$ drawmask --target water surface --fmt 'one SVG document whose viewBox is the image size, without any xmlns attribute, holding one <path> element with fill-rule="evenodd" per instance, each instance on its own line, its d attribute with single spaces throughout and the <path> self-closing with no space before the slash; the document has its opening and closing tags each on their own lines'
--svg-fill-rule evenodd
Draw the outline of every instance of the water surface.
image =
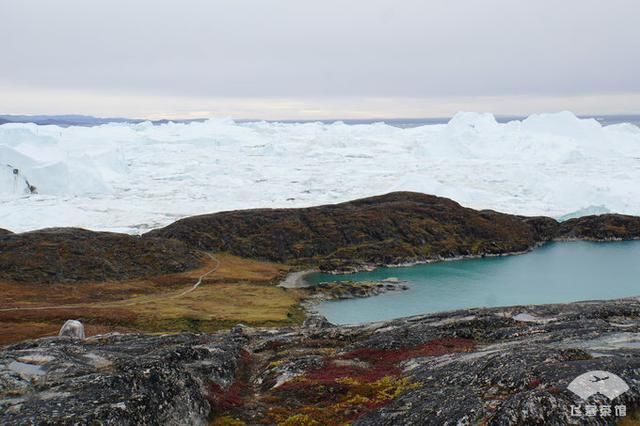
<svg viewBox="0 0 640 426">
<path fill-rule="evenodd" d="M 380 280 L 395 276 L 410 283 L 409 291 L 395 292 L 373 297 L 326 302 L 319 305 L 319 311 L 333 323 L 344 324 L 383 320 L 412 315 L 465 308 L 554 303 L 598 299 L 608 299 L 640 295 L 640 241 L 622 242 L 573 242 L 551 243 L 524 255 L 461 260 L 428 264 L 399 268 L 381 268 L 374 271 L 344 275 L 314 274 L 306 278 L 309 282 Z"/>
</svg>

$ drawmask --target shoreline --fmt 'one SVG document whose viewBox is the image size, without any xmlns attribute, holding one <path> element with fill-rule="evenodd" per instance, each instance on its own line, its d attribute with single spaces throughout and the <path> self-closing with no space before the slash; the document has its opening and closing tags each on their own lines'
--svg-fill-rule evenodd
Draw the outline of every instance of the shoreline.
<svg viewBox="0 0 640 426">
<path fill-rule="evenodd" d="M 458 256 L 446 258 L 430 259 L 403 263 L 382 265 L 362 265 L 356 269 L 349 271 L 330 271 L 308 270 L 296 272 L 294 277 L 299 286 L 298 288 L 307 289 L 316 285 L 305 280 L 308 275 L 319 272 L 330 275 L 342 275 L 346 276 L 362 272 L 371 272 L 383 268 L 409 268 L 414 266 L 453 261 L 464 260 L 478 259 L 486 257 L 503 257 L 524 255 L 530 253 L 539 248 L 552 243 L 588 242 L 599 243 L 611 243 L 627 241 L 638 241 L 640 238 L 634 238 L 630 240 L 605 239 L 586 239 L 575 238 L 571 239 L 555 239 L 539 243 L 527 250 L 497 254 L 473 255 Z M 303 310 L 307 318 L 312 317 L 323 316 L 318 307 L 324 303 L 334 301 L 333 299 L 320 299 L 311 295 L 307 295 L 300 301 L 299 305 Z M 550 303 L 550 305 L 560 304 L 589 303 L 600 300 L 612 301 L 619 300 L 638 300 L 640 297 L 631 295 L 622 298 L 604 299 L 589 299 Z M 415 316 L 435 314 L 445 314 L 449 312 L 457 312 L 459 309 L 416 314 Z M 344 323 L 336 324 L 341 326 L 358 325 L 376 323 L 381 321 L 367 321 L 362 323 L 353 323 L 355 324 Z M 477 306 L 463 309 L 485 309 L 500 308 L 501 306 Z M 349 281 L 352 285 L 356 285 L 360 282 L 367 282 L 371 280 L 362 279 Z M 369 298 L 380 294 L 372 294 L 361 297 Z M 523 306 L 537 306 L 528 304 Z M 381 320 L 383 321 L 394 321 L 393 320 Z"/>
<path fill-rule="evenodd" d="M 286 288 L 300 288 L 309 287 L 315 285 L 304 280 L 304 277 L 313 273 L 321 273 L 331 275 L 349 275 L 362 272 L 371 272 L 383 268 L 400 268 L 411 267 L 426 264 L 464 260 L 479 259 L 487 257 L 500 257 L 515 256 L 527 254 L 540 247 L 552 241 L 539 243 L 529 249 L 521 251 L 500 253 L 498 254 L 464 255 L 449 257 L 442 257 L 391 264 L 384 264 L 380 265 L 372 264 L 366 264 L 354 266 L 348 270 L 332 270 L 324 271 L 317 269 L 309 269 L 290 273 L 278 286 Z M 290 280 L 296 280 L 296 283 L 301 284 L 297 287 L 288 287 L 283 284 Z"/>
<path fill-rule="evenodd" d="M 349 275 L 364 272 L 372 272 L 378 269 L 385 268 L 402 268 L 435 263 L 465 260 L 479 259 L 487 257 L 501 257 L 525 255 L 550 243 L 592 242 L 597 243 L 602 243 L 632 241 L 640 241 L 640 237 L 626 238 L 608 238 L 604 239 L 592 238 L 556 238 L 546 241 L 538 243 L 529 249 L 520 251 L 500 253 L 496 254 L 492 253 L 476 255 L 464 255 L 449 257 L 441 257 L 430 259 L 411 261 L 399 263 L 378 265 L 374 264 L 367 264 L 354 266 L 348 270 L 333 270 L 323 271 L 316 268 L 293 272 L 289 273 L 286 278 L 278 284 L 279 287 L 288 288 L 306 288 L 315 285 L 304 280 L 305 277 L 313 273 L 321 273 L 331 275 Z"/>
<path fill-rule="evenodd" d="M 501 254 L 469 255 L 419 261 L 409 262 L 399 264 L 377 265 L 365 265 L 361 269 L 350 271 L 322 271 L 318 269 L 307 269 L 290 273 L 276 286 L 286 289 L 307 289 L 316 285 L 305 280 L 305 277 L 314 273 L 325 273 L 335 275 L 348 275 L 363 272 L 371 272 L 377 269 L 384 268 L 397 268 L 410 267 L 425 264 L 472 259 L 477 259 L 485 257 L 496 257 L 524 255 L 548 243 L 548 241 L 536 244 L 534 247 L 524 251 L 505 253 Z M 321 303 L 329 301 L 316 298 L 308 294 L 300 300 L 298 305 L 304 313 L 305 319 L 322 316 L 317 308 Z"/>
</svg>

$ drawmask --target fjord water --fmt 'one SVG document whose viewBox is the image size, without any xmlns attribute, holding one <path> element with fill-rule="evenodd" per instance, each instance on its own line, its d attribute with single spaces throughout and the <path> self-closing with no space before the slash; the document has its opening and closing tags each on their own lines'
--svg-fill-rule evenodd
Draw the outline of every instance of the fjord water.
<svg viewBox="0 0 640 426">
<path fill-rule="evenodd" d="M 580 242 L 550 243 L 529 253 L 515 256 L 491 257 L 442 262 L 397 268 L 380 268 L 374 271 L 343 275 L 314 274 L 307 277 L 307 281 L 314 283 L 325 281 L 368 281 L 396 277 L 409 283 L 410 289 L 406 291 L 393 292 L 374 297 L 324 302 L 318 306 L 319 312 L 332 322 L 338 324 L 345 324 L 384 320 L 419 314 L 476 307 L 487 307 L 555 303 L 600 299 L 609 299 L 640 295 L 640 241 L 616 242 Z"/>
</svg>

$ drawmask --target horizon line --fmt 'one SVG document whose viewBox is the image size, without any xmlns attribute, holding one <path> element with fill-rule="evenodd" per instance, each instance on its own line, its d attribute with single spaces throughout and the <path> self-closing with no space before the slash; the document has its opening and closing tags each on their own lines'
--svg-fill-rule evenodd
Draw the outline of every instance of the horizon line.
<svg viewBox="0 0 640 426">
<path fill-rule="evenodd" d="M 34 123 L 28 119 L 50 119 L 54 120 L 75 119 L 91 119 L 104 122 L 135 122 L 139 123 L 148 122 L 173 122 L 177 123 L 192 122 L 201 122 L 218 119 L 229 119 L 235 122 L 244 123 L 262 122 L 277 123 L 307 123 L 320 122 L 324 123 L 349 122 L 361 123 L 416 121 L 443 121 L 450 120 L 458 113 L 451 115 L 425 116 L 361 117 L 306 118 L 291 118 L 273 119 L 252 117 L 248 118 L 241 117 L 237 118 L 230 115 L 213 115 L 208 117 L 188 118 L 167 118 L 163 117 L 157 118 L 131 117 L 124 115 L 98 115 L 77 113 L 47 114 L 0 113 L 0 118 L 8 119 L 15 118 L 19 121 L 10 121 L 10 123 Z M 483 114 L 487 113 L 492 115 L 497 119 L 525 119 L 534 115 L 559 113 L 564 111 L 552 111 L 528 114 L 507 114 L 472 111 L 458 111 Z M 572 113 L 580 119 L 615 117 L 640 117 L 640 112 L 632 113 L 606 113 L 578 114 L 565 110 Z"/>
</svg>

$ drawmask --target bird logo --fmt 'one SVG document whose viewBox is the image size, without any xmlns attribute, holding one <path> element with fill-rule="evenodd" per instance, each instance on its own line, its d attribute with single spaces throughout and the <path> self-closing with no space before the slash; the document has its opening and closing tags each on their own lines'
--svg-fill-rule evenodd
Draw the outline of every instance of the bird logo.
<svg viewBox="0 0 640 426">
<path fill-rule="evenodd" d="M 608 380 L 609 378 L 609 376 L 603 377 L 599 377 L 594 375 L 593 378 L 594 379 L 590 381 L 593 383 L 596 383 L 601 381 Z"/>
<path fill-rule="evenodd" d="M 590 371 L 577 377 L 568 385 L 568 389 L 580 397 L 585 400 L 596 394 L 600 394 L 606 396 L 610 401 L 628 391 L 629 387 L 623 379 L 612 373 L 604 371 Z"/>
</svg>

